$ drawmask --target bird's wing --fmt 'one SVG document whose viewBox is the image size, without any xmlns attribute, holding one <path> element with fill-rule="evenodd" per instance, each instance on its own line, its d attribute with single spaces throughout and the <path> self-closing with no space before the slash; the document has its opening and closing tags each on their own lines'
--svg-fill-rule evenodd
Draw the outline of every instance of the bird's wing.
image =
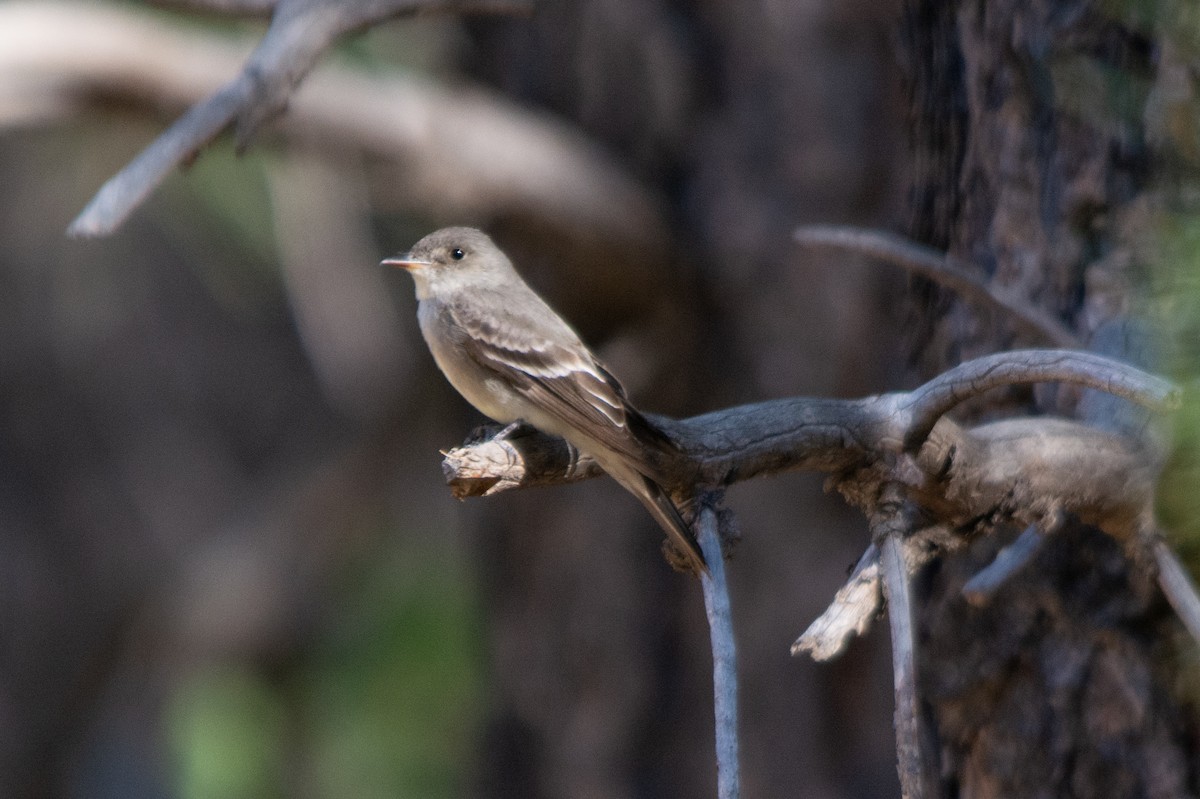
<svg viewBox="0 0 1200 799">
<path fill-rule="evenodd" d="M 607 449 L 625 456 L 645 470 L 653 464 L 646 463 L 647 447 L 669 448 L 672 443 L 647 421 L 628 401 L 621 385 L 586 348 L 571 329 L 546 306 L 545 313 L 516 318 L 508 314 L 496 316 L 476 312 L 471 305 L 456 305 L 447 309 L 454 317 L 455 326 L 465 334 L 461 345 L 470 357 L 544 411 Z"/>
<path fill-rule="evenodd" d="M 676 445 L 648 421 L 628 401 L 620 384 L 581 342 L 575 332 L 545 305 L 540 313 L 526 313 L 518 318 L 511 313 L 491 314 L 464 303 L 445 309 L 454 316 L 451 328 L 459 331 L 463 339 L 458 342 L 468 356 L 542 410 L 611 452 L 622 456 L 624 467 L 612 475 L 639 499 L 664 529 L 697 575 L 708 570 L 702 551 L 672 500 L 655 480 L 655 465 L 646 458 L 650 450 L 671 451 Z M 541 301 L 533 295 L 514 306 L 529 309 Z"/>
</svg>

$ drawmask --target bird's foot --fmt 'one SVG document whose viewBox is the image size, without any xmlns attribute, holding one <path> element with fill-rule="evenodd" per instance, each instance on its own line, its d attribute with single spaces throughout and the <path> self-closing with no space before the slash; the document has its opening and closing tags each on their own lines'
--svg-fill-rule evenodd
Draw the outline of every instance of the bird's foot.
<svg viewBox="0 0 1200 799">
<path fill-rule="evenodd" d="M 523 419 L 517 419 L 496 433 L 492 438 L 496 441 L 503 441 L 507 440 L 515 433 L 522 428 L 527 426 Z"/>
<path fill-rule="evenodd" d="M 522 420 L 518 420 L 498 430 L 497 430 L 494 421 L 482 424 L 473 429 L 466 439 L 465 445 L 479 444 L 488 441 L 504 442 L 521 437 L 525 431 L 530 431 L 534 429 Z"/>
</svg>

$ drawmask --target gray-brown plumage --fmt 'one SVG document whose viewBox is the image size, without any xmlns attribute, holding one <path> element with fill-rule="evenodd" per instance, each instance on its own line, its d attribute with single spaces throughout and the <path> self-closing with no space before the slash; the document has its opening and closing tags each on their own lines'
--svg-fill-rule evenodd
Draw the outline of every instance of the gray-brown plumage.
<svg viewBox="0 0 1200 799">
<path fill-rule="evenodd" d="M 630 404 L 620 383 L 605 369 L 574 332 L 521 278 L 505 255 L 482 231 L 456 226 L 436 231 L 418 241 L 409 252 L 382 262 L 407 269 L 415 279 L 420 329 L 439 367 L 459 393 L 484 414 L 501 423 L 523 421 L 547 433 L 559 436 L 594 458 L 603 469 L 642 502 L 698 572 L 706 570 L 704 558 L 688 526 L 655 478 L 653 451 L 670 448 L 674 445 Z"/>
</svg>

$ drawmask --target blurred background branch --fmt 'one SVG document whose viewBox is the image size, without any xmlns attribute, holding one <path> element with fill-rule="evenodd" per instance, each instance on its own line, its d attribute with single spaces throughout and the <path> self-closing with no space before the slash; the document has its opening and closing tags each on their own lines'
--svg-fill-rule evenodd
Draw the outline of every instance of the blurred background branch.
<svg viewBox="0 0 1200 799">
<path fill-rule="evenodd" d="M 340 36 L 403 13 L 411 14 L 428 9 L 468 10 L 478 8 L 510 12 L 516 8 L 528 9 L 514 0 L 340 0 L 278 0 L 273 5 L 270 26 L 237 76 L 206 99 L 193 105 L 188 112 L 107 183 L 73 223 L 69 231 L 76 235 L 101 235 L 113 231 L 162 179 L 170 169 L 196 158 L 200 149 L 234 121 L 239 149 L 244 149 L 263 123 L 279 114 L 287 105 L 296 86 L 315 65 L 316 61 Z"/>
<path fill-rule="evenodd" d="M 337 148 L 384 160 L 375 179 L 394 202 L 453 216 L 478 217 L 499 212 L 525 213 L 565 227 L 661 252 L 665 235 L 660 199 L 636 182 L 596 145 L 547 116 L 529 112 L 481 89 L 443 88 L 413 76 L 372 76 L 342 67 L 323 71 L 289 106 L 283 131 L 309 141 L 336 142 Z M 137 102 L 158 110 L 173 110 L 201 103 L 213 92 L 231 97 L 227 115 L 199 113 L 200 121 L 164 135 L 148 150 L 148 167 L 132 166 L 95 200 L 95 216 L 85 210 L 74 231 L 94 235 L 111 230 L 158 183 L 167 168 L 190 161 L 246 102 L 259 109 L 264 101 L 221 87 L 221 76 L 236 72 L 247 51 L 224 35 L 201 36 L 144 13 L 116 6 L 16 2 L 0 8 L 0 91 L 11 99 L 0 105 L 0 126 L 46 122 L 81 112 L 89 101 Z"/>
</svg>

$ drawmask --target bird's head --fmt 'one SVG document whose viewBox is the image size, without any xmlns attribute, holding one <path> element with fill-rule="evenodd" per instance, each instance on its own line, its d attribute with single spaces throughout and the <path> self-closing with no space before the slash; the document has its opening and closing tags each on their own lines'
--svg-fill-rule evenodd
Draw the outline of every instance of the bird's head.
<svg viewBox="0 0 1200 799">
<path fill-rule="evenodd" d="M 500 280 L 513 270 L 510 261 L 485 233 L 477 229 L 464 227 L 450 227 L 433 232 L 419 240 L 409 251 L 383 260 L 382 265 L 399 267 L 411 272 L 416 283 L 418 299 L 464 289 L 486 290 L 492 283 Z"/>
</svg>

